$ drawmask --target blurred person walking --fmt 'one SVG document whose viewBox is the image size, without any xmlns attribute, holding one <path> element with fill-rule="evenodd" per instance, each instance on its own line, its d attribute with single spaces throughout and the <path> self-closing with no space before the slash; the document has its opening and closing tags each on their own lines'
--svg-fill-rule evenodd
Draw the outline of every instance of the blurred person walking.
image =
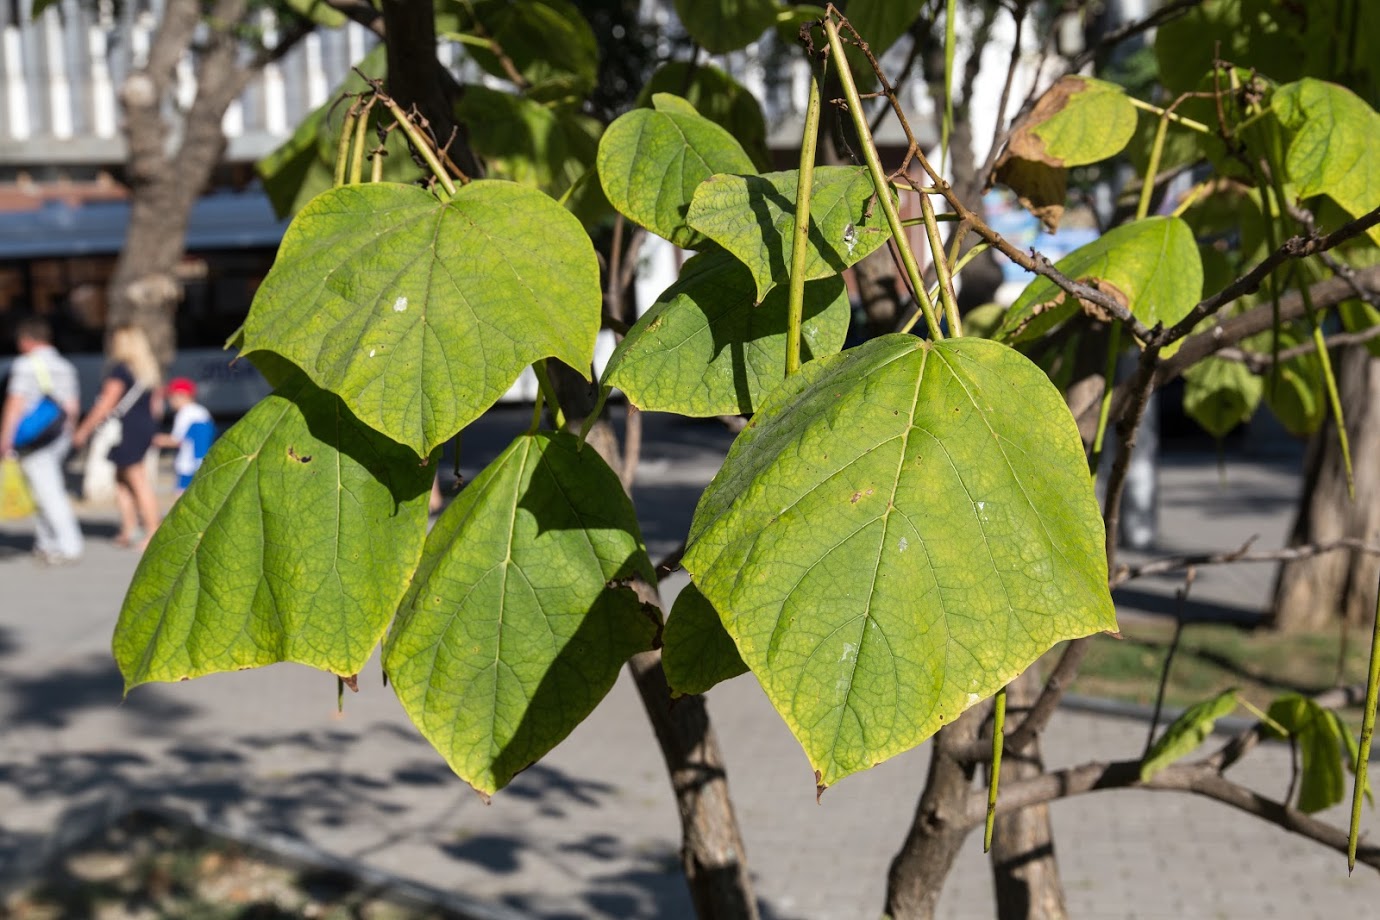
<svg viewBox="0 0 1380 920">
<path fill-rule="evenodd" d="M 114 540 L 117 546 L 145 548 L 160 519 L 155 493 L 144 462 L 158 428 L 157 419 L 162 416 L 161 371 L 145 333 L 139 327 L 127 325 L 115 329 L 110 339 L 110 364 L 95 404 L 75 432 L 74 442 L 78 448 L 85 445 L 102 425 L 110 431 L 118 424 L 119 440 L 109 449 L 108 458 L 116 469 L 116 497 L 121 520 L 120 530 Z M 92 445 L 93 451 L 99 451 L 102 438 L 96 438 Z M 138 527 L 142 521 L 142 536 Z"/>
<path fill-rule="evenodd" d="M 53 348 L 51 326 L 40 317 L 21 319 L 15 332 L 20 355 L 12 364 L 9 383 L 0 416 L 0 456 L 17 455 L 35 505 L 35 558 L 43 564 L 64 564 L 79 561 L 84 547 L 81 530 L 66 490 L 63 463 L 72 446 L 72 426 L 81 409 L 78 378 L 74 367 Z M 47 397 L 65 413 L 52 433 L 17 448 L 15 443 L 22 423 Z"/>
</svg>

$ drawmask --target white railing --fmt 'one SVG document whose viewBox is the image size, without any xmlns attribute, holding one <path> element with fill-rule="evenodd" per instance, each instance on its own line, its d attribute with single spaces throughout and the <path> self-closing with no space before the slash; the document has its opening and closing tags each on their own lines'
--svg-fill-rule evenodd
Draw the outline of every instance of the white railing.
<svg viewBox="0 0 1380 920">
<path fill-rule="evenodd" d="M 110 0 L 60 0 L 35 19 L 30 17 L 31 0 L 7 0 L 0 9 L 0 166 L 110 164 L 124 159 L 124 141 L 119 130 L 118 89 L 129 71 L 143 64 L 163 8 L 163 0 L 128 0 L 117 5 Z M 375 41 L 369 31 L 353 24 L 339 30 L 321 30 L 306 37 L 282 59 L 264 69 L 226 113 L 225 125 L 230 142 L 228 156 L 233 161 L 250 161 L 262 156 L 283 140 L 296 122 L 320 104 Z M 176 106 L 186 107 L 195 95 L 194 63 L 189 55 L 176 67 Z M 257 23 L 272 41 L 275 24 L 271 14 L 263 11 Z"/>
</svg>

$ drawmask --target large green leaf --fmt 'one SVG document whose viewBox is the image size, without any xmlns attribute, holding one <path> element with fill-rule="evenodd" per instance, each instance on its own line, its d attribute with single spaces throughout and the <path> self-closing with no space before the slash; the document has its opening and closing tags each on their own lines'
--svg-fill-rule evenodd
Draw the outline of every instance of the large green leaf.
<svg viewBox="0 0 1380 920">
<path fill-rule="evenodd" d="M 1120 85 L 1077 75 L 1066 75 L 1049 88 L 1014 129 L 995 167 L 995 178 L 1013 188 L 1023 203 L 1052 230 L 1059 225 L 1066 196 L 1066 169 L 1104 160 L 1120 152 L 1135 133 L 1138 114 Z"/>
<path fill-rule="evenodd" d="M 635 324 L 608 362 L 603 383 L 620 388 L 632 404 L 647 410 L 672 412 L 694 417 L 752 413 L 763 397 L 784 376 L 788 311 L 788 289 L 778 286 L 758 305 L 754 305 L 754 283 L 749 271 L 730 254 L 718 250 L 696 255 L 684 265 L 678 279 Z M 802 361 L 835 353 L 843 346 L 850 317 L 850 306 L 843 278 L 836 277 L 806 284 L 802 331 Z"/>
<path fill-rule="evenodd" d="M 1202 296 L 1203 266 L 1191 229 L 1181 218 L 1153 217 L 1119 226 L 1061 259 L 1055 266 L 1071 279 L 1097 282 L 1099 287 L 1125 304 L 1138 319 L 1150 326 L 1160 322 L 1169 326 L 1185 316 Z M 1007 343 L 1034 339 L 1078 308 L 1076 304 L 1049 279 L 1038 277 L 1029 284 L 1009 310 L 997 336 Z"/>
<path fill-rule="evenodd" d="M 1107 581 L 1103 529 L 1074 421 L 1057 390 L 1030 361 L 997 342 L 963 338 L 933 343 L 891 334 L 805 366 L 772 392 L 737 441 L 697 507 L 683 564 L 720 616 L 740 653 L 804 747 L 823 786 L 915 746 L 968 708 L 1002 687 L 1058 641 L 1116 627 Z"/>
<path fill-rule="evenodd" d="M 419 188 L 384 183 L 336 188 L 318 197 L 298 214 L 285 236 L 275 263 L 256 296 L 243 332 L 245 351 L 273 350 L 306 371 L 316 384 L 339 394 L 362 421 L 424 455 L 487 410 L 531 362 L 551 355 L 578 369 L 589 369 L 603 302 L 593 247 L 578 221 L 552 199 L 533 189 L 508 182 L 481 180 L 462 187 L 450 202 L 442 202 Z"/>
<path fill-rule="evenodd" d="M 689 225 L 738 257 L 752 272 L 759 301 L 775 284 L 787 281 L 794 248 L 794 224 L 798 171 L 790 171 L 753 175 L 713 175 L 696 189 L 689 210 Z M 826 166 L 815 169 L 811 198 L 809 248 L 806 264 L 806 281 L 834 276 L 885 244 L 891 235 L 881 208 L 869 206 L 875 192 L 868 171 L 863 167 Z"/>
<path fill-rule="evenodd" d="M 675 8 L 682 23 L 693 38 L 711 54 L 720 54 L 737 50 L 757 40 L 765 30 L 774 24 L 781 9 L 774 0 L 675 0 Z"/>
<path fill-rule="evenodd" d="M 651 106 L 654 95 L 675 93 L 682 96 L 698 113 L 724 128 L 737 140 L 759 170 L 767 168 L 770 163 L 765 120 L 761 106 L 755 96 L 726 72 L 713 65 L 671 60 L 660 67 L 638 95 L 638 106 Z"/>
<path fill-rule="evenodd" d="M 462 39 L 471 57 L 487 73 L 507 80 L 511 76 L 503 61 L 494 51 L 496 44 L 526 82 L 534 87 L 553 80 L 564 81 L 575 95 L 582 95 L 595 85 L 599 63 L 597 40 L 589 24 L 576 6 L 566 0 L 444 0 L 439 9 L 443 16 L 453 20 L 453 32 L 442 32 Z"/>
<path fill-rule="evenodd" d="M 663 637 L 663 668 L 669 685 L 675 695 L 690 695 L 703 693 L 719 683 L 747 672 L 747 668 L 713 607 L 693 584 L 688 584 L 677 596 L 665 626 Z"/>
<path fill-rule="evenodd" d="M 602 186 L 611 204 L 624 216 L 682 247 L 698 248 L 703 238 L 689 227 L 685 217 L 695 190 L 702 181 L 717 172 L 751 173 L 754 168 L 747 154 L 731 134 L 707 118 L 689 113 L 673 104 L 676 98 L 657 93 L 653 100 L 667 99 L 657 110 L 636 109 L 616 119 L 606 130 L 599 144 L 597 164 Z"/>
<path fill-rule="evenodd" d="M 1346 787 L 1343 751 L 1346 747 L 1342 727 L 1334 715 L 1312 700 L 1297 694 L 1287 694 L 1277 699 L 1268 710 L 1269 717 L 1287 732 L 1300 751 L 1300 777 L 1297 806 L 1304 813 L 1313 813 L 1324 810 L 1343 801 L 1346 795 Z"/>
<path fill-rule="evenodd" d="M 581 450 L 573 435 L 542 433 L 519 437 L 450 504 L 428 537 L 421 566 L 384 648 L 384 667 L 410 718 L 459 775 L 482 793 L 491 794 L 565 738 L 611 689 L 621 665 L 632 654 L 649 648 L 658 624 L 645 610 L 627 580 L 635 576 L 654 580 L 632 506 L 617 477 L 592 449 Z"/>
<path fill-rule="evenodd" d="M 1380 137 L 1380 115 L 1348 88 L 1310 78 L 1278 88 L 1274 95 L 1272 105 L 1282 124 L 1292 132 L 1286 156 L 1286 170 L 1300 197 L 1326 194 L 1352 216 L 1358 217 L 1380 205 L 1380 153 L 1375 140 Z M 1372 227 L 1368 232 L 1373 240 L 1380 244 L 1380 228 Z"/>
<path fill-rule="evenodd" d="M 1254 374 L 1242 363 L 1209 356 L 1185 372 L 1184 411 L 1210 434 L 1218 438 L 1223 437 L 1238 425 L 1249 420 L 1260 402 L 1263 388 L 1262 380 Z"/>
<path fill-rule="evenodd" d="M 421 553 L 433 467 L 418 464 L 414 454 L 356 421 L 338 398 L 313 386 L 300 373 L 252 409 L 213 445 L 198 473 L 154 535 L 125 598 L 112 645 L 127 688 L 150 681 L 174 681 L 290 660 L 345 676 L 356 674 L 372 653 L 405 590 Z"/>
<path fill-rule="evenodd" d="M 1190 706 L 1157 738 L 1143 759 L 1140 768 L 1140 780 L 1146 781 L 1171 764 L 1193 752 L 1211 735 L 1217 720 L 1231 714 L 1237 707 L 1237 689 L 1230 689 L 1209 700 Z"/>
</svg>

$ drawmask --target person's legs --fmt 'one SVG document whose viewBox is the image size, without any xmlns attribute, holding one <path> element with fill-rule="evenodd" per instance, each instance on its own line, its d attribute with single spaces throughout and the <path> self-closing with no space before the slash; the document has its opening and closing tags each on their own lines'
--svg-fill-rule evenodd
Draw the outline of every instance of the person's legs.
<svg viewBox="0 0 1380 920">
<path fill-rule="evenodd" d="M 64 435 L 56 441 L 21 457 L 20 464 L 29 485 L 37 511 L 36 532 L 36 549 L 40 554 L 73 559 L 80 557 L 83 550 L 83 542 L 79 524 L 66 491 L 62 462 L 70 446 L 70 439 Z"/>
<path fill-rule="evenodd" d="M 143 461 L 119 470 L 119 475 L 126 484 L 132 496 L 132 501 L 144 528 L 144 537 L 140 544 L 140 548 L 145 547 L 159 523 L 159 512 L 155 495 Z"/>
<path fill-rule="evenodd" d="M 114 541 L 118 546 L 127 547 L 133 545 L 138 526 L 134 493 L 127 479 L 127 471 L 134 467 L 116 467 L 115 497 L 120 517 L 120 529 Z"/>
</svg>

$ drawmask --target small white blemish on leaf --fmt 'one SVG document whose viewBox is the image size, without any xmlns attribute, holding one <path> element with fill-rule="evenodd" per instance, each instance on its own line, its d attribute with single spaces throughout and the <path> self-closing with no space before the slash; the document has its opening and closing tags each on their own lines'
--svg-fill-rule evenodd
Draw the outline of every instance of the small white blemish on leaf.
<svg viewBox="0 0 1380 920">
<path fill-rule="evenodd" d="M 408 306 L 408 297 L 400 295 L 396 299 L 393 305 L 394 312 L 399 313 L 405 312 Z"/>
<path fill-rule="evenodd" d="M 376 353 L 376 349 L 370 349 L 369 354 L 370 358 L 374 357 Z"/>
<path fill-rule="evenodd" d="M 898 548 L 899 552 L 905 552 L 909 545 L 907 537 L 902 536 L 898 543 Z"/>
<path fill-rule="evenodd" d="M 967 697 L 967 706 L 971 707 L 980 701 L 981 697 L 976 693 L 969 693 Z"/>
</svg>

